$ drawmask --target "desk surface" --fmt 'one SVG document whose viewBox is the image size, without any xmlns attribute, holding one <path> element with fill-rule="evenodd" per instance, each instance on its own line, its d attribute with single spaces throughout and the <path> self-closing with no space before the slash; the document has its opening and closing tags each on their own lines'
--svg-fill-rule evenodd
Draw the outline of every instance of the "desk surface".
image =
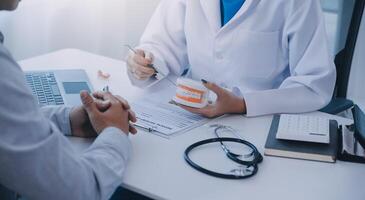
<svg viewBox="0 0 365 200">
<path fill-rule="evenodd" d="M 345 199 L 360 200 L 365 199 L 365 165 L 348 163 L 339 161 L 335 164 L 271 157 L 264 157 L 264 161 L 259 167 L 259 173 L 251 179 L 243 180 L 222 180 L 205 175 L 190 168 L 183 159 L 183 152 L 187 146 L 197 141 L 213 137 L 206 125 L 184 133 L 168 140 L 142 131 L 136 136 L 131 136 L 133 147 L 133 154 L 125 175 L 123 186 L 137 192 L 156 199 L 228 199 L 232 200 L 253 199 L 300 199 L 341 200 Z M 70 69 L 81 68 L 86 70 L 95 89 L 99 89 L 107 84 L 111 86 L 113 92 L 125 97 L 131 101 L 145 92 L 131 85 L 126 75 L 124 62 L 73 49 L 66 49 L 19 62 L 24 70 L 45 69 Z M 210 123 L 219 123 L 231 126 L 240 131 L 242 137 L 252 142 L 263 152 L 265 143 L 272 117 L 268 116 L 253 118 L 246 118 L 242 116 L 230 116 L 214 120 Z M 219 148 L 207 148 L 204 152 L 203 158 L 198 162 L 207 163 L 212 162 L 212 155 L 220 154 Z M 106 82 L 97 78 L 97 72 L 99 68 L 112 74 L 110 81 Z M 77 149 L 85 149 L 91 142 L 87 140 L 71 138 Z M 227 161 L 215 162 L 218 167 L 223 166 Z M 349 121 L 338 119 L 344 123 L 349 123 Z"/>
</svg>

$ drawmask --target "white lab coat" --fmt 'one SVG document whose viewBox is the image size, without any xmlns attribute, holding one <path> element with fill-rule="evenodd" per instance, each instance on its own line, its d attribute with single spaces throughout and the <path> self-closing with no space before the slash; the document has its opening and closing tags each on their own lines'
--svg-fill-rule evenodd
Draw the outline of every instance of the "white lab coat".
<svg viewBox="0 0 365 200">
<path fill-rule="evenodd" d="M 155 57 L 155 67 L 165 75 L 169 74 L 181 75 L 185 69 L 190 68 L 190 76 L 197 80 L 204 79 L 231 87 L 239 88 L 246 103 L 248 116 L 254 116 L 278 113 L 296 113 L 314 111 L 320 109 L 329 103 L 333 92 L 336 76 L 335 66 L 329 51 L 324 22 L 319 0 L 246 0 L 243 6 L 229 23 L 221 27 L 220 0 L 162 0 L 145 31 L 137 48 L 152 52 Z M 153 78 L 142 83 L 130 76 L 132 83 L 141 86 L 146 86 L 158 80 Z"/>
</svg>

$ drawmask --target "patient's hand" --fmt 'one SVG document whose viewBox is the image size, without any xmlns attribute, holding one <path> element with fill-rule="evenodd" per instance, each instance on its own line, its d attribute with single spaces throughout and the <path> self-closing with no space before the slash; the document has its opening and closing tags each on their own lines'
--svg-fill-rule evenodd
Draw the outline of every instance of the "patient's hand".
<svg viewBox="0 0 365 200">
<path fill-rule="evenodd" d="M 76 137 L 88 138 L 92 138 L 97 136 L 98 135 L 91 122 L 88 114 L 84 106 L 80 106 L 73 108 L 70 114 L 70 121 L 71 125 L 72 135 Z M 94 94 L 95 97 L 94 102 L 97 108 L 100 112 L 104 112 L 110 108 L 111 107 L 111 103 L 109 100 L 105 100 L 102 98 L 104 94 L 105 93 L 99 92 Z M 122 98 L 118 96 L 115 96 L 115 99 L 117 99 L 127 111 L 129 116 L 128 117 L 130 121 L 134 121 L 136 120 L 134 112 L 130 110 L 130 108 L 127 101 Z M 134 128 L 130 126 L 130 132 L 134 134 L 138 131 Z"/>
<path fill-rule="evenodd" d="M 108 92 L 108 98 L 103 100 L 110 100 L 111 107 L 104 111 L 100 111 L 95 100 L 91 97 L 89 93 L 83 90 L 80 95 L 84 107 L 88 115 L 91 124 L 97 134 L 102 134 L 105 129 L 109 127 L 113 127 L 118 128 L 128 135 L 129 131 L 128 111 L 125 110 L 120 102 Z"/>
<path fill-rule="evenodd" d="M 92 138 L 97 136 L 96 132 L 91 124 L 90 120 L 86 111 L 84 107 L 82 105 L 73 108 L 70 114 L 70 119 L 72 135 L 76 137 L 88 138 Z M 106 110 L 109 106 L 110 102 L 106 101 L 96 101 L 96 102 L 98 109 L 102 110 Z"/>
</svg>

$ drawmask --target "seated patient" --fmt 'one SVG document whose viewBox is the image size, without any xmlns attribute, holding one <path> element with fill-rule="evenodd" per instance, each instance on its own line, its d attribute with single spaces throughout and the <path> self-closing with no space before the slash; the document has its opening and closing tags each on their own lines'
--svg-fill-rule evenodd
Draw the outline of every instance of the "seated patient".
<svg viewBox="0 0 365 200">
<path fill-rule="evenodd" d="M 126 101 L 120 97 L 107 93 L 94 93 L 95 100 L 86 92 L 81 93 L 83 106 L 73 108 L 63 107 L 49 107 L 39 108 L 26 84 L 22 70 L 2 44 L 3 37 L 0 32 L 0 86 L 1 90 L 0 101 L 0 185 L 18 193 L 28 199 L 47 200 L 68 199 L 76 200 L 109 199 L 117 187 L 121 184 L 124 170 L 131 150 L 131 146 L 128 137 L 128 133 L 136 133 L 135 129 L 130 126 L 129 121 L 136 121 L 135 116 Z M 76 152 L 64 135 L 71 135 L 81 137 L 96 137 L 94 143 L 84 152 Z M 14 10 L 20 0 L 0 0 L 0 10 Z M 6 198 L 1 192 L 6 190 L 0 187 L 0 199 Z"/>
</svg>

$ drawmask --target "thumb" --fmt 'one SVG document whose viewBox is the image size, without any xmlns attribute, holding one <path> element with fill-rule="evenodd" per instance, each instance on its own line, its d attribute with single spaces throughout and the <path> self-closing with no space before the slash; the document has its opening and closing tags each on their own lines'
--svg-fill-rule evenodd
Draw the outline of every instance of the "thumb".
<svg viewBox="0 0 365 200">
<path fill-rule="evenodd" d="M 99 111 L 103 112 L 107 110 L 111 107 L 111 103 L 110 100 L 105 100 L 105 101 L 97 99 L 93 101 L 95 102 L 97 108 L 98 108 Z"/>
<path fill-rule="evenodd" d="M 145 58 L 150 62 L 152 62 L 154 58 L 154 55 L 150 52 L 145 52 Z"/>
<path fill-rule="evenodd" d="M 217 94 L 218 97 L 224 94 L 225 90 L 214 83 L 209 82 L 203 79 L 202 80 L 202 81 L 205 87 Z"/>
<path fill-rule="evenodd" d="M 145 51 L 140 49 L 137 49 L 136 52 L 136 54 L 140 56 L 145 57 Z"/>
<path fill-rule="evenodd" d="M 99 111 L 98 110 L 96 104 L 94 101 L 94 100 L 87 91 L 82 91 L 80 94 L 81 100 L 83 105 L 85 109 L 88 113 L 93 112 Z"/>
</svg>

